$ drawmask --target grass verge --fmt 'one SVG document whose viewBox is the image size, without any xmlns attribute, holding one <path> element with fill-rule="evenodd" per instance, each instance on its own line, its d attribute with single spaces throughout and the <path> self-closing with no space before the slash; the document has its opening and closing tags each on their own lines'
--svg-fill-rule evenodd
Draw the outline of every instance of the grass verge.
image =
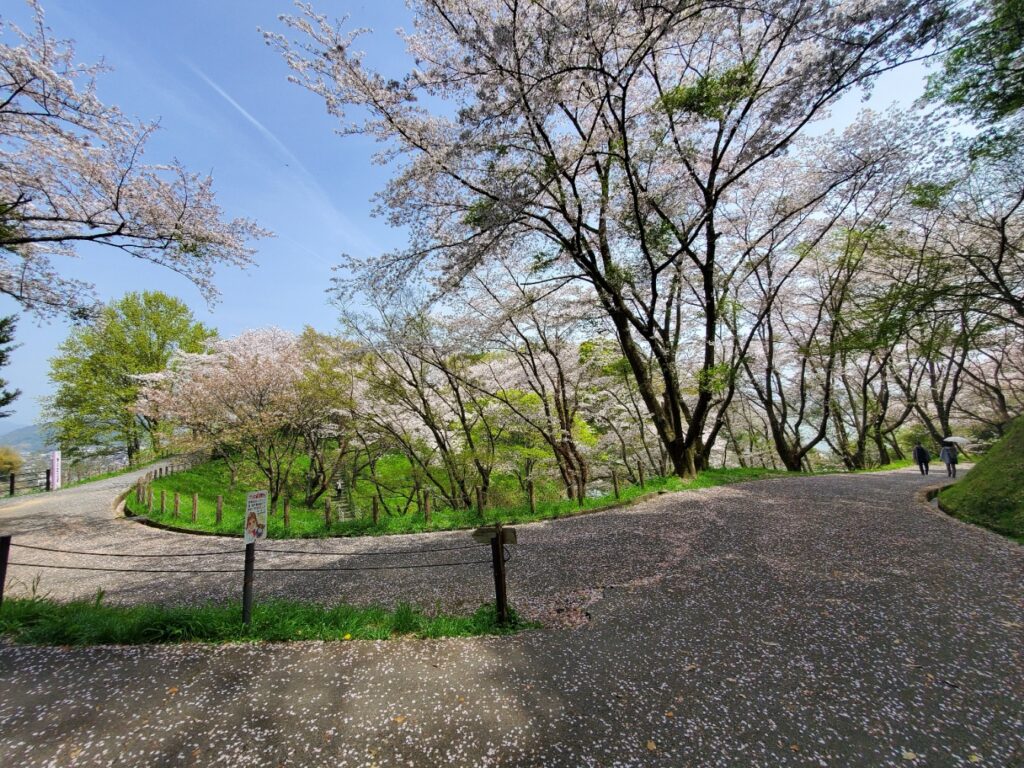
<svg viewBox="0 0 1024 768">
<path fill-rule="evenodd" d="M 214 643 L 263 641 L 280 642 L 307 640 L 380 640 L 400 636 L 427 638 L 456 637 L 515 633 L 538 625 L 522 621 L 513 611 L 509 625 L 498 626 L 494 604 L 484 604 L 471 615 L 439 614 L 430 616 L 407 604 L 400 604 L 394 609 L 341 605 L 330 608 L 296 601 L 268 600 L 254 606 L 252 623 L 247 627 L 242 623 L 241 606 L 210 604 L 198 607 L 130 606 L 104 605 L 99 595 L 96 600 L 65 603 L 43 598 L 7 599 L 0 609 L 0 635 L 22 644 L 79 646 L 96 645 L 197 642 Z"/>
<path fill-rule="evenodd" d="M 912 467 L 916 467 L 916 463 L 910 459 L 904 459 L 893 461 L 884 465 L 861 470 L 854 470 L 858 473 L 873 473 L 891 471 Z"/>
<path fill-rule="evenodd" d="M 402 515 L 382 515 L 376 525 L 364 509 L 356 519 L 333 520 L 329 529 L 325 524 L 322 508 L 316 510 L 295 506 L 291 507 L 289 528 L 285 528 L 281 510 L 268 519 L 268 537 L 272 539 L 336 536 L 365 536 L 465 529 L 496 523 L 523 523 L 557 518 L 612 505 L 618 500 L 610 494 L 586 498 L 582 506 L 573 500 L 538 500 L 535 513 L 530 511 L 528 504 L 498 508 L 486 508 L 481 516 L 473 509 L 433 509 L 429 525 L 420 513 L 412 512 Z M 154 508 L 138 503 L 131 493 L 125 504 L 129 511 L 161 524 L 183 529 L 239 536 L 243 530 L 244 498 L 246 492 L 255 488 L 237 487 L 230 493 L 226 492 L 223 473 L 215 461 L 153 482 Z M 618 502 L 625 503 L 649 493 L 697 489 L 784 475 L 784 471 L 755 468 L 709 469 L 688 482 L 676 476 L 650 479 L 644 486 L 623 485 Z M 223 521 L 217 526 L 215 511 L 217 493 L 224 495 Z M 191 496 L 198 493 L 197 522 L 191 522 Z M 180 493 L 180 513 L 173 515 L 173 495 Z M 161 514 L 159 500 L 160 490 L 165 492 L 165 510 Z"/>
<path fill-rule="evenodd" d="M 973 467 L 962 479 L 939 493 L 940 508 L 959 519 L 985 527 L 1024 544 L 1024 417 L 1019 417 L 1010 426 L 1004 435 Z"/>
</svg>

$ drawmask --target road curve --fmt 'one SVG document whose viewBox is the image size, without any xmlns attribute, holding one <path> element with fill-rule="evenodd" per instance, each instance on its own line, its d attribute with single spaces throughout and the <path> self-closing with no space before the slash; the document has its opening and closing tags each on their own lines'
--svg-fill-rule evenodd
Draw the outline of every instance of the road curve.
<svg viewBox="0 0 1024 768">
<path fill-rule="evenodd" d="M 0 646 L 0 765 L 13 765 L 460 766 L 897 766 L 1024 766 L 1024 547 L 954 520 L 916 500 L 919 490 L 937 479 L 902 470 L 895 473 L 784 478 L 663 496 L 633 508 L 523 526 L 509 571 L 511 600 L 546 628 L 512 637 L 455 640 L 73 649 Z M 198 552 L 230 549 L 227 561 L 242 567 L 239 540 L 172 534 L 113 517 L 109 501 L 130 476 L 0 507 L 0 529 L 33 546 L 146 554 L 188 553 L 174 574 L 81 573 L 12 566 L 16 590 L 32 584 L 60 599 L 91 596 L 100 587 L 115 602 L 238 599 L 240 574 L 188 574 L 211 565 Z M 491 595 L 486 565 L 388 571 L 257 574 L 257 596 L 472 607 Z M 465 532 L 368 539 L 268 543 L 267 548 L 310 549 L 309 555 L 257 555 L 257 565 L 347 567 L 356 562 L 423 563 L 464 556 L 458 552 L 358 557 L 352 553 L 448 548 L 468 542 Z M 16 561 L 82 564 L 82 557 L 15 548 Z"/>
</svg>

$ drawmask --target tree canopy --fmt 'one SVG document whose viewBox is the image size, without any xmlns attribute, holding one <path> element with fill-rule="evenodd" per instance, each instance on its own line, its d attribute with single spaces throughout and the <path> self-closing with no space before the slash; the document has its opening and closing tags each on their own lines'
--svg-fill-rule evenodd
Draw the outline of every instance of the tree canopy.
<svg viewBox="0 0 1024 768">
<path fill-rule="evenodd" d="M 161 450 L 161 419 L 139 413 L 137 407 L 141 375 L 162 371 L 177 352 L 199 352 L 216 333 L 194 319 L 191 310 L 180 300 L 157 291 L 128 294 L 104 306 L 94 320 L 73 330 L 50 362 L 50 378 L 57 390 L 45 404 L 44 416 L 62 449 L 71 457 L 101 454 L 122 454 L 133 464 L 143 450 Z"/>
<path fill-rule="evenodd" d="M 381 159 L 403 162 L 380 198 L 392 222 L 410 228 L 410 248 L 356 265 L 360 288 L 391 290 L 402 279 L 430 279 L 441 292 L 457 287 L 476 266 L 509 255 L 520 255 L 520 273 L 553 286 L 584 282 L 607 318 L 636 380 L 640 397 L 677 474 L 691 475 L 706 464 L 735 391 L 737 371 L 767 308 L 737 301 L 756 270 L 770 263 L 776 291 L 800 258 L 851 210 L 864 217 L 886 205 L 879 179 L 888 175 L 893 194 L 900 190 L 898 157 L 912 150 L 911 137 L 862 123 L 840 137 L 814 140 L 806 129 L 845 93 L 920 55 L 948 20 L 949 3 L 939 0 L 871 4 L 784 2 L 705 3 L 563 2 L 506 5 L 488 0 L 452 3 L 412 2 L 416 30 L 404 38 L 417 66 L 399 80 L 369 69 L 355 47 L 361 31 L 348 32 L 305 5 L 305 15 L 287 20 L 298 39 L 267 35 L 286 57 L 297 81 L 321 96 L 346 133 L 365 133 L 387 143 Z M 742 307 L 746 326 L 734 333 L 725 326 L 731 307 Z"/>
<path fill-rule="evenodd" d="M 31 29 L 22 30 L 0 16 L 0 292 L 11 296 L 27 309 L 43 315 L 87 316 L 96 309 L 90 285 L 66 277 L 53 257 L 77 255 L 82 244 L 94 243 L 168 268 L 188 278 L 209 301 L 218 295 L 212 277 L 217 265 L 249 265 L 252 253 L 247 241 L 268 234 L 250 221 L 238 218 L 226 221 L 215 199 L 210 177 L 192 173 L 176 161 L 154 164 L 143 161 L 147 142 L 157 127 L 155 123 L 138 123 L 97 97 L 96 79 L 106 67 L 77 63 L 72 41 L 55 39 L 37 2 L 29 0 L 35 14 Z"/>
</svg>

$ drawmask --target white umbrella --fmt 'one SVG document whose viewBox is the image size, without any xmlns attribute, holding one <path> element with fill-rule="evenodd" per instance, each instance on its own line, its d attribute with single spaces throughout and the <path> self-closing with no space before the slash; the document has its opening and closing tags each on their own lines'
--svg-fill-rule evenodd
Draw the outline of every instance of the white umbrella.
<svg viewBox="0 0 1024 768">
<path fill-rule="evenodd" d="M 947 443 L 956 443 L 962 445 L 968 445 L 971 441 L 966 438 L 957 436 L 950 436 L 942 439 L 942 442 Z"/>
</svg>

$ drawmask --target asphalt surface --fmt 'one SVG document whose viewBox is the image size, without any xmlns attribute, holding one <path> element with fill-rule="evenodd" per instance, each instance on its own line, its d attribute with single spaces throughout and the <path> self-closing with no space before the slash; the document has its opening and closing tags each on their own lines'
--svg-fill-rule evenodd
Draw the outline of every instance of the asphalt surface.
<svg viewBox="0 0 1024 768">
<path fill-rule="evenodd" d="M 546 627 L 506 638 L 208 646 L 37 648 L 0 644 L 0 766 L 676 766 L 1024 766 L 1024 547 L 952 519 L 916 499 L 921 489 L 942 479 L 908 472 L 788 478 L 668 495 L 628 509 L 522 526 L 509 571 L 511 601 Z M 241 567 L 240 541 L 169 533 L 112 517 L 110 500 L 126 482 L 123 478 L 0 506 L 0 529 L 22 544 L 138 554 L 231 551 L 223 560 Z M 487 565 L 405 570 L 257 573 L 257 597 L 276 594 L 314 599 L 472 607 L 491 596 Z M 102 587 L 112 602 L 238 599 L 241 574 L 188 575 L 223 558 L 190 556 L 171 574 L 123 574 L 12 567 L 8 590 L 35 588 L 61 599 L 89 596 Z M 473 560 L 477 549 L 387 556 L 365 553 L 446 548 L 470 543 L 465 532 L 353 541 L 271 542 L 264 549 L 302 549 L 321 554 L 257 555 L 257 566 L 332 567 Z M 96 559 L 14 548 L 12 560 L 56 564 L 96 564 Z M 153 568 L 141 558 L 115 564 Z"/>
</svg>

